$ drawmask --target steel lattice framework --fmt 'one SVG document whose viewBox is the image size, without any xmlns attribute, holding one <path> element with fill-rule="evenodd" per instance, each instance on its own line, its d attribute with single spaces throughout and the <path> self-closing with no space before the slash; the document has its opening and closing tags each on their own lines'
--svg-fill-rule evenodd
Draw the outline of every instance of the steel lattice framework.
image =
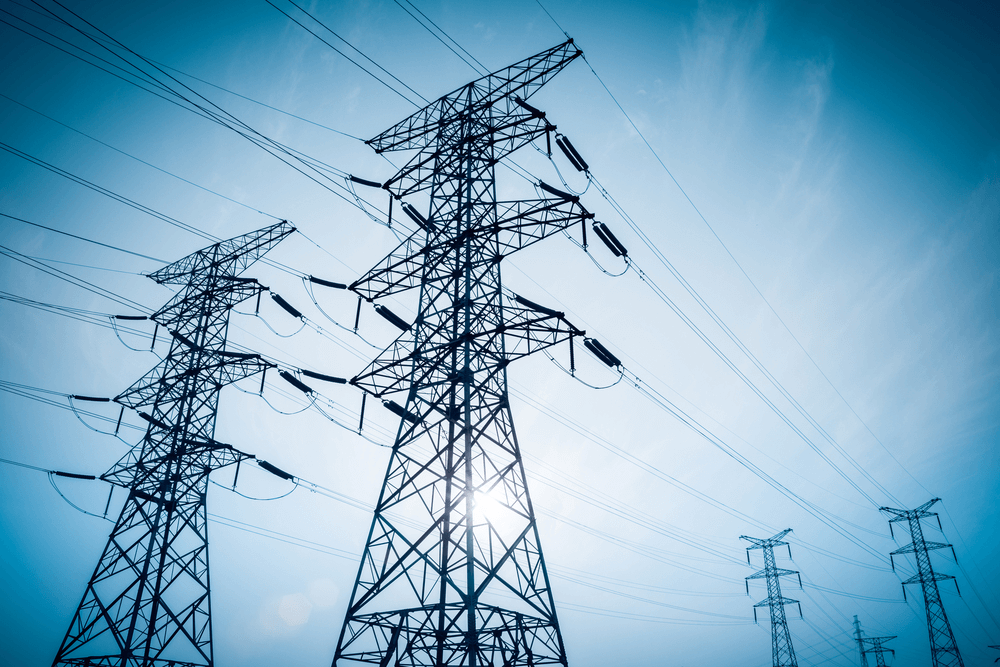
<svg viewBox="0 0 1000 667">
<path fill-rule="evenodd" d="M 893 556 L 914 553 L 917 566 L 917 574 L 902 582 L 905 599 L 905 584 L 920 583 L 923 591 L 933 667 L 963 667 L 964 663 L 961 656 L 949 621 L 942 602 L 937 582 L 943 580 L 954 579 L 953 576 L 935 572 L 932 565 L 929 552 L 936 549 L 951 548 L 954 556 L 954 550 L 951 544 L 931 542 L 924 539 L 921 522 L 923 518 L 938 517 L 936 513 L 927 510 L 938 502 L 940 498 L 935 498 L 915 509 L 905 510 L 883 507 L 879 509 L 893 516 L 889 521 L 891 531 L 893 523 L 904 521 L 908 522 L 912 540 L 910 544 L 891 552 L 890 559 L 894 569 Z"/>
<path fill-rule="evenodd" d="M 502 158 L 555 128 L 525 100 L 581 53 L 569 41 L 473 82 L 436 101 L 368 142 L 376 151 L 417 150 L 415 157 L 382 187 L 398 198 L 429 190 L 430 210 L 414 233 L 350 288 L 369 301 L 419 287 L 418 315 L 409 329 L 351 383 L 378 398 L 405 392 L 405 406 L 386 401 L 402 418 L 334 658 L 334 664 L 495 666 L 566 664 L 565 652 L 508 401 L 506 369 L 510 361 L 583 334 L 558 313 L 503 290 L 499 265 L 505 257 L 592 216 L 572 197 L 496 202 L 494 167 Z"/>
<path fill-rule="evenodd" d="M 774 667 L 797 667 L 797 662 L 787 622 L 784 606 L 788 604 L 799 604 L 798 600 L 782 597 L 779 577 L 787 575 L 798 575 L 801 588 L 801 577 L 798 572 L 777 567 L 773 550 L 775 546 L 789 545 L 781 539 L 793 529 L 787 529 L 769 538 L 762 539 L 745 536 L 739 538 L 753 543 L 747 550 L 748 564 L 750 560 L 750 550 L 762 549 L 764 558 L 764 569 L 745 578 L 748 594 L 749 590 L 748 584 L 751 579 L 766 579 L 768 597 L 754 605 L 754 614 L 756 622 L 756 609 L 765 606 L 769 608 L 771 621 L 772 637 L 772 662 Z"/>
<path fill-rule="evenodd" d="M 895 655 L 894 650 L 886 648 L 883 644 L 897 637 L 894 636 L 861 638 L 862 651 L 862 655 L 866 657 L 870 654 L 874 654 L 876 658 L 876 667 L 887 667 L 884 655 L 887 652 Z"/>
<path fill-rule="evenodd" d="M 855 615 L 853 624 L 855 640 L 858 645 L 861 667 L 868 667 L 867 654 L 866 656 L 862 633 L 857 615 Z"/>
<path fill-rule="evenodd" d="M 53 665 L 137 667 L 210 667 L 213 663 L 211 626 L 206 499 L 209 472 L 249 457 L 213 438 L 221 387 L 265 370 L 270 365 L 257 355 L 226 351 L 230 308 L 266 289 L 254 279 L 238 277 L 245 269 L 295 229 L 285 221 L 256 232 L 218 243 L 148 275 L 158 283 L 183 286 L 178 294 L 150 318 L 172 334 L 168 355 L 155 368 L 113 400 L 136 410 L 150 424 L 144 438 L 101 478 L 130 490 L 127 499 L 55 659 Z"/>
</svg>

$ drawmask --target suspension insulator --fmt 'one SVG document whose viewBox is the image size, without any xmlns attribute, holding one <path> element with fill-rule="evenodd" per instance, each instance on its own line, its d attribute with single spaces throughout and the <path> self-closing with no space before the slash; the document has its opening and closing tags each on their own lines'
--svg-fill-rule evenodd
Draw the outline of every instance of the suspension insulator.
<svg viewBox="0 0 1000 667">
<path fill-rule="evenodd" d="M 557 135 L 556 140 L 557 145 L 567 158 L 573 167 L 578 171 L 583 171 L 582 165 L 579 164 L 564 142 L 563 135 Z"/>
<path fill-rule="evenodd" d="M 270 295 L 273 300 L 283 309 L 297 319 L 302 319 L 302 313 L 295 308 L 279 295 L 271 291 Z"/>
<path fill-rule="evenodd" d="M 349 175 L 349 179 L 353 182 L 362 185 L 375 188 L 381 188 L 384 186 L 380 183 L 364 179 L 351 175 Z"/>
<path fill-rule="evenodd" d="M 589 166 L 565 135 L 559 135 L 557 138 L 557 144 L 577 170 L 583 172 L 588 170 Z"/>
<path fill-rule="evenodd" d="M 71 398 L 78 400 L 96 402 L 110 402 L 110 398 L 95 397 L 80 395 L 71 395 Z"/>
<path fill-rule="evenodd" d="M 304 393 L 309 394 L 313 393 L 313 390 L 307 385 L 302 382 L 286 371 L 280 370 L 279 375 L 290 384 Z"/>
<path fill-rule="evenodd" d="M 515 301 L 528 308 L 551 316 L 560 317 L 560 318 L 564 316 L 564 312 L 557 311 L 540 305 L 516 294 L 514 296 Z"/>
<path fill-rule="evenodd" d="M 598 341 L 592 338 L 584 338 L 584 346 L 593 353 L 600 360 L 611 368 L 621 366 L 620 360 Z"/>
<path fill-rule="evenodd" d="M 533 117 L 538 118 L 545 118 L 545 112 L 543 112 L 529 104 L 516 95 L 513 99 L 516 104 L 524 109 L 530 113 Z"/>
<path fill-rule="evenodd" d="M 172 428 L 163 422 L 141 411 L 137 411 L 137 414 L 143 419 L 153 425 L 154 425 L 163 430 L 169 431 L 173 430 Z"/>
<path fill-rule="evenodd" d="M 417 424 L 421 422 L 420 416 L 419 417 L 393 401 L 389 400 L 383 400 L 384 407 L 403 419 L 412 423 Z"/>
<path fill-rule="evenodd" d="M 218 350 L 213 353 L 225 357 L 245 360 L 254 359 L 259 359 L 260 355 L 256 353 L 242 353 L 222 350 Z"/>
<path fill-rule="evenodd" d="M 282 470 L 264 460 L 257 460 L 257 464 L 266 471 L 280 478 L 287 480 L 294 481 L 295 476 Z"/>
<path fill-rule="evenodd" d="M 579 201 L 579 197 L 553 187 L 543 181 L 539 181 L 538 186 L 543 190 L 555 196 L 568 201 Z"/>
<path fill-rule="evenodd" d="M 347 285 L 342 283 L 323 280 L 310 275 L 308 279 L 312 283 L 331 288 L 338 289 L 347 289 Z"/>
<path fill-rule="evenodd" d="M 149 318 L 146 316 L 122 315 L 115 315 L 114 318 L 118 320 L 139 321 L 147 320 Z"/>
<path fill-rule="evenodd" d="M 602 223 L 595 221 L 593 224 L 593 230 L 602 241 L 611 251 L 617 258 L 622 255 L 613 242 L 608 238 L 602 228 L 603 227 Z"/>
<path fill-rule="evenodd" d="M 300 372 L 304 375 L 316 379 L 329 382 L 341 384 L 346 384 L 347 380 L 343 378 L 322 374 L 304 369 L 300 369 Z"/>
<path fill-rule="evenodd" d="M 429 221 L 414 207 L 408 203 L 403 203 L 402 207 L 404 211 L 420 228 L 429 233 L 436 231 L 434 225 Z"/>
<path fill-rule="evenodd" d="M 408 331 L 411 325 L 400 318 L 388 308 L 382 305 L 378 304 L 375 307 L 376 312 L 388 321 L 403 331 Z"/>
<path fill-rule="evenodd" d="M 96 476 L 83 474 L 73 473 L 61 471 L 52 471 L 56 476 L 71 478 L 75 479 L 92 480 L 96 480 Z"/>
<path fill-rule="evenodd" d="M 598 236 L 612 252 L 616 257 L 621 256 L 628 256 L 628 251 L 624 246 L 603 222 L 595 221 L 592 226 L 594 231 Z"/>
</svg>

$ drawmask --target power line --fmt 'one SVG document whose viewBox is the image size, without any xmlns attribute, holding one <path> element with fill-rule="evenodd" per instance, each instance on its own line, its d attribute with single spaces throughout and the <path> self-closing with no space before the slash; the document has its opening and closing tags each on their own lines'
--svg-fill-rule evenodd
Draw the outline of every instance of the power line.
<svg viewBox="0 0 1000 667">
<path fill-rule="evenodd" d="M 127 254 L 162 263 L 167 263 L 164 260 L 118 247 L 81 236 L 29 221 L 6 213 L 0 212 L 0 216 L 42 229 L 55 233 L 80 240 Z"/>
</svg>

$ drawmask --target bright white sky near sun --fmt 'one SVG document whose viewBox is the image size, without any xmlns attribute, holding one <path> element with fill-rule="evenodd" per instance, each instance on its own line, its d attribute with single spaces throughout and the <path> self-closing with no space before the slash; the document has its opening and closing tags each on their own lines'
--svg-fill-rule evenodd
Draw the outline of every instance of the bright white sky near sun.
<svg viewBox="0 0 1000 667">
<path fill-rule="evenodd" d="M 927 522 L 927 538 L 956 546 L 933 555 L 935 567 L 958 578 L 941 584 L 944 601 L 967 665 L 989 665 L 1000 637 L 998 20 L 986 2 L 935 9 L 936 4 L 547 2 L 545 6 L 585 53 L 530 100 L 574 142 L 604 186 L 679 274 L 801 406 L 801 414 L 724 333 L 592 185 L 580 200 L 612 228 L 649 279 L 852 483 L 830 466 L 744 383 L 632 269 L 619 278 L 604 275 L 580 249 L 559 235 L 506 261 L 504 283 L 527 298 L 567 313 L 567 318 L 615 351 L 645 385 L 674 403 L 803 501 L 796 504 L 623 382 L 607 390 L 591 389 L 564 374 L 542 354 L 510 366 L 511 401 L 570 665 L 770 665 L 770 636 L 765 611 L 753 625 L 752 603 L 767 596 L 759 581 L 746 598 L 743 577 L 751 574 L 739 536 L 767 537 L 790 526 L 793 561 L 779 553 L 779 565 L 801 571 L 804 589 L 791 577 L 785 595 L 802 601 L 787 611 L 800 665 L 859 663 L 851 637 L 853 615 L 869 635 L 897 635 L 895 665 L 928 664 L 926 622 L 915 587 L 903 603 L 900 580 L 914 573 L 909 556 L 890 569 L 887 554 L 907 542 L 898 530 L 895 543 L 877 505 L 912 508 L 938 496 L 943 532 Z M 364 213 L 225 128 L 209 122 L 21 32 L 44 30 L 96 52 L 99 47 L 60 27 L 29 1 L 0 3 L 0 213 L 171 262 L 208 244 L 204 239 L 87 189 L 10 152 L 17 150 L 223 239 L 287 218 L 323 249 L 297 234 L 284 241 L 271 255 L 303 273 L 349 283 L 395 247 L 395 238 Z M 389 452 L 310 410 L 290 417 L 271 410 L 258 396 L 224 390 L 216 437 L 361 503 L 359 507 L 301 489 L 270 503 L 209 487 L 215 657 L 217 666 L 329 665 Z M 260 132 L 333 167 L 383 182 L 396 170 L 363 143 L 417 108 L 263 2 L 70 3 L 66 5 Z M 6 665 L 49 665 L 96 563 L 112 524 L 79 512 L 55 492 L 42 472 L 0 464 L 0 643 Z M 61 393 L 113 397 L 153 367 L 157 357 L 128 350 L 111 330 L 9 301 L 10 295 L 100 313 L 136 312 L 0 255 L 0 380 Z M 307 8 L 334 31 L 428 100 L 441 96 L 478 76 L 394 2 L 313 3 Z M 336 327 L 310 301 L 299 280 L 258 263 L 248 271 L 303 311 L 328 337 L 306 328 L 264 299 L 263 319 L 233 315 L 231 340 L 300 367 L 350 378 L 379 352 Z M 0 392 L 0 458 L 56 470 L 101 474 L 127 450 L 127 444 L 88 429 L 67 410 Z M 535 2 L 415 2 L 415 5 L 492 71 L 559 43 L 565 37 Z M 141 275 L 161 264 L 0 218 L 0 245 L 155 309 L 171 294 Z M 68 501 L 100 516 L 108 486 L 88 481 L 58 480 Z M 245 466 L 237 490 L 249 497 L 270 498 L 289 491 L 288 483 Z M 383 445 L 391 444 L 395 417 L 370 402 L 364 434 Z M 322 388 L 352 429 L 360 406 L 360 392 L 340 385 Z M 331 318 L 352 324 L 356 301 L 343 291 L 316 291 Z M 497 168 L 500 200 L 533 197 L 534 189 L 511 169 Z M 393 329 L 366 306 L 360 331 L 381 349 L 393 340 Z M 577 347 L 578 378 L 607 386 L 617 376 Z M 281 412 L 296 412 L 301 397 L 270 375 L 264 395 Z M 545 182 L 560 183 L 551 162 L 529 147 L 514 157 Z M 688 195 L 689 203 L 588 67 L 590 62 Z M 587 182 L 558 152 L 553 157 L 571 189 L 582 190 Z M 612 274 L 625 268 L 592 236 L 590 252 Z M 386 302 L 398 314 L 412 316 L 416 295 Z M 384 192 L 359 190 L 375 208 L 386 209 Z M 294 115 L 300 120 L 209 86 L 206 81 Z M 148 338 L 122 333 L 129 346 L 148 349 Z M 105 404 L 88 409 L 117 419 L 117 411 Z M 109 516 L 116 516 L 125 494 L 113 495 Z M 214 473 L 213 480 L 232 484 L 232 470 Z"/>
</svg>

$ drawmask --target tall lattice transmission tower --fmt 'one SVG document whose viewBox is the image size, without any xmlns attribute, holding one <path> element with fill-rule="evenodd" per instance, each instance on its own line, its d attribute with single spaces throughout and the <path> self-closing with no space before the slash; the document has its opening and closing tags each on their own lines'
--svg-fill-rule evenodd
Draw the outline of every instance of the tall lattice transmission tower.
<svg viewBox="0 0 1000 667">
<path fill-rule="evenodd" d="M 787 529 L 767 539 L 762 539 L 745 536 L 739 538 L 753 543 L 747 550 L 747 559 L 750 563 L 750 550 L 761 549 L 764 557 L 764 569 L 744 578 L 749 595 L 749 579 L 766 579 L 768 597 L 754 605 L 754 614 L 756 622 L 756 608 L 768 606 L 770 612 L 772 635 L 772 662 L 774 667 L 797 667 L 797 661 L 788 626 L 784 606 L 790 604 L 798 604 L 801 617 L 801 606 L 799 601 L 783 597 L 780 586 L 780 576 L 798 575 L 801 588 L 801 577 L 798 572 L 777 567 L 773 549 L 777 546 L 788 546 L 790 558 L 790 544 L 781 540 L 793 529 Z"/>
<path fill-rule="evenodd" d="M 942 602 L 937 582 L 943 580 L 954 579 L 953 576 L 935 572 L 932 565 L 929 552 L 936 549 L 951 548 L 954 557 L 953 545 L 925 540 L 922 529 L 921 519 L 939 516 L 927 510 L 941 499 L 935 498 L 913 510 L 905 510 L 883 507 L 879 509 L 893 516 L 889 521 L 891 532 L 893 523 L 904 521 L 908 522 L 912 543 L 890 553 L 890 560 L 894 568 L 893 556 L 911 553 L 915 555 L 918 573 L 903 582 L 903 591 L 905 599 L 905 584 L 920 583 L 923 591 L 933 667 L 963 667 L 964 663 L 961 656 L 949 621 Z M 940 518 L 938 524 L 940 529 Z"/>
<path fill-rule="evenodd" d="M 857 615 L 855 614 L 853 624 L 855 641 L 857 642 L 858 646 L 861 667 L 868 667 L 867 658 L 863 641 L 863 635 Z"/>
<path fill-rule="evenodd" d="M 887 667 L 884 655 L 887 652 L 895 655 L 894 650 L 885 647 L 884 644 L 889 641 L 896 638 L 895 636 L 887 636 L 885 637 L 867 637 L 862 639 L 862 654 L 867 657 L 870 654 L 874 654 L 876 661 L 876 667 Z"/>
<path fill-rule="evenodd" d="M 426 216 L 407 203 L 402 207 L 420 228 L 350 288 L 369 302 L 419 287 L 417 319 L 410 326 L 379 304 L 378 311 L 406 331 L 375 361 L 351 381 L 402 417 L 335 655 L 333 664 L 505 666 L 566 664 L 566 656 L 508 399 L 506 368 L 511 361 L 583 334 L 559 313 L 504 290 L 499 269 L 504 258 L 544 238 L 593 217 L 572 196 L 544 186 L 552 198 L 496 202 L 495 165 L 516 150 L 556 129 L 526 99 L 582 53 L 569 41 L 458 88 L 366 143 L 379 152 L 412 149 L 418 153 L 383 186 L 397 199 L 427 191 L 431 202 Z M 403 406 L 386 398 L 396 394 L 406 395 Z"/>
<path fill-rule="evenodd" d="M 136 667 L 209 667 L 213 666 L 206 499 L 209 472 L 249 457 L 213 438 L 221 387 L 265 370 L 269 364 L 256 355 L 226 351 L 230 308 L 266 290 L 255 279 L 239 277 L 244 270 L 295 229 L 285 221 L 261 230 L 218 243 L 148 275 L 158 283 L 182 286 L 178 294 L 150 318 L 173 335 L 168 354 L 155 368 L 113 400 L 123 406 L 136 409 L 149 426 L 143 439 L 101 478 L 128 489 L 128 496 L 55 659 L 53 665 Z"/>
</svg>

